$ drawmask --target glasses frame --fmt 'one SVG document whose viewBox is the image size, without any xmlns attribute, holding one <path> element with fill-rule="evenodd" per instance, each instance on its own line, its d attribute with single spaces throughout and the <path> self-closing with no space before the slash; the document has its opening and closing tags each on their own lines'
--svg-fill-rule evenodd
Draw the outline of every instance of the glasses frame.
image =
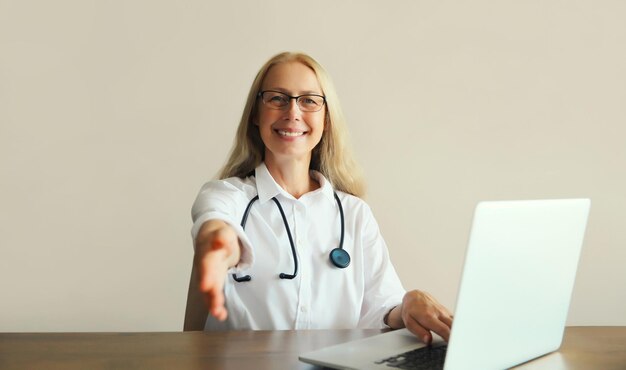
<svg viewBox="0 0 626 370">
<path fill-rule="evenodd" d="M 322 95 L 316 94 L 305 94 L 297 96 L 291 96 L 281 91 L 273 90 L 263 90 L 258 93 L 257 97 L 261 99 L 262 103 L 270 109 L 282 110 L 288 107 L 292 99 L 296 99 L 296 104 L 302 112 L 318 112 L 322 110 L 327 103 L 326 101 L 326 97 Z M 269 104 L 265 102 L 263 98 L 263 94 L 268 92 L 277 93 L 283 95 L 289 99 L 287 104 L 282 107 L 273 107 Z M 300 104 L 300 99 L 303 97 L 309 97 L 313 96 L 322 98 L 322 103 L 319 109 L 315 110 L 303 110 Z"/>
</svg>

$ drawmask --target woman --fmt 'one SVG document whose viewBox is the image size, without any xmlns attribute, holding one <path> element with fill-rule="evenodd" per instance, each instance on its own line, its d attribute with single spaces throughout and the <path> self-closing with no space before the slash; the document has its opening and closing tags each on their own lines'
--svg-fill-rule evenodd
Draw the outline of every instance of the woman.
<svg viewBox="0 0 626 370">
<path fill-rule="evenodd" d="M 199 275 L 199 287 L 205 298 L 211 315 L 234 329 L 294 329 L 406 327 L 425 342 L 432 341 L 431 330 L 448 340 L 453 315 L 427 293 L 416 290 L 405 292 L 389 259 L 387 248 L 369 207 L 359 197 L 363 192 L 363 186 L 345 144 L 345 124 L 334 89 L 326 72 L 314 59 L 302 53 L 282 53 L 272 58 L 262 67 L 252 85 L 238 130 L 235 145 L 218 181 L 211 181 L 203 186 L 192 208 L 195 253 L 194 266 Z"/>
</svg>

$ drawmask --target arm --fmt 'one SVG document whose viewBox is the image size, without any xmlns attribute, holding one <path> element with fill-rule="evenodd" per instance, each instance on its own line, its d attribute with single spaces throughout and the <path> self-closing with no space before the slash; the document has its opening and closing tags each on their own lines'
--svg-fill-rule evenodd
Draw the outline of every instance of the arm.
<svg viewBox="0 0 626 370">
<path fill-rule="evenodd" d="M 453 317 L 449 311 L 429 294 L 418 290 L 414 290 L 406 293 L 401 304 L 393 308 L 386 317 L 386 324 L 394 329 L 406 327 L 410 331 L 421 339 L 425 343 L 430 343 L 432 340 L 431 330 L 442 337 L 445 341 L 449 340 Z"/>
<path fill-rule="evenodd" d="M 197 235 L 195 244 L 194 267 L 198 273 L 198 283 L 199 289 L 205 300 L 209 313 L 221 321 L 225 320 L 227 316 L 227 312 L 224 303 L 225 302 L 223 290 L 228 269 L 235 266 L 239 262 L 241 254 L 241 244 L 236 233 L 233 228 L 223 221 L 219 220 L 209 220 L 202 225 Z"/>
</svg>

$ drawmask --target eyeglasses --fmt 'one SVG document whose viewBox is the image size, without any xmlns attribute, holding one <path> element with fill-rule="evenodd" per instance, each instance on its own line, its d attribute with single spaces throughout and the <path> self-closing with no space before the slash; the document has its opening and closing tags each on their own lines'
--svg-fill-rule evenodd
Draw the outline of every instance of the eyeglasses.
<svg viewBox="0 0 626 370">
<path fill-rule="evenodd" d="M 290 104 L 291 99 L 295 99 L 298 106 L 302 112 L 316 112 L 321 110 L 326 102 L 324 96 L 313 94 L 309 94 L 297 96 L 290 96 L 278 91 L 267 90 L 259 92 L 258 96 L 261 98 L 264 105 L 271 109 L 283 109 Z"/>
</svg>

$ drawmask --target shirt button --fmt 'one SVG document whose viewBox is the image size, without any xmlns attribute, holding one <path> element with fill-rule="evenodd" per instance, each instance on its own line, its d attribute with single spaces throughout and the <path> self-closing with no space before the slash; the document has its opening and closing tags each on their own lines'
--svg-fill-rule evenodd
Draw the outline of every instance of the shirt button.
<svg viewBox="0 0 626 370">
<path fill-rule="evenodd" d="M 305 306 L 301 306 L 300 310 L 301 310 L 302 313 L 306 313 L 307 311 L 307 307 Z"/>
</svg>

